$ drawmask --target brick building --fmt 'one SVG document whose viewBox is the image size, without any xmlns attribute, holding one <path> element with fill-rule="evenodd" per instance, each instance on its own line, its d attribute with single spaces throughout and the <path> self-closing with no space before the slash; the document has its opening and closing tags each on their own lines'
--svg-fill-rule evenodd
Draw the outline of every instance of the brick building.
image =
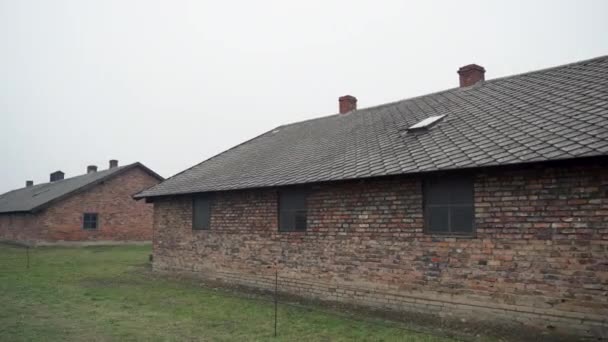
<svg viewBox="0 0 608 342">
<path fill-rule="evenodd" d="M 339 98 L 339 114 L 281 126 L 207 160 L 135 196 L 154 203 L 154 270 L 165 272 L 193 272 L 201 277 L 247 287 L 270 289 L 275 285 L 273 265 L 277 265 L 282 292 L 319 299 L 458 319 L 479 320 L 502 325 L 521 325 L 586 336 L 606 336 L 608 325 L 608 56 L 485 82 L 485 69 L 473 64 L 459 69 L 460 86 L 442 92 L 358 110 L 353 96 Z"/>
<path fill-rule="evenodd" d="M 153 206 L 142 201 L 137 201 L 131 197 L 137 193 L 161 182 L 163 178 L 139 162 L 119 167 L 117 160 L 111 160 L 107 170 L 98 171 L 95 165 L 88 166 L 86 174 L 64 179 L 64 172 L 58 171 L 51 174 L 49 183 L 34 185 L 32 181 L 26 181 L 26 187 L 0 195 L 0 241 L 11 241 L 31 244 L 76 243 L 140 242 L 152 240 Z"/>
</svg>

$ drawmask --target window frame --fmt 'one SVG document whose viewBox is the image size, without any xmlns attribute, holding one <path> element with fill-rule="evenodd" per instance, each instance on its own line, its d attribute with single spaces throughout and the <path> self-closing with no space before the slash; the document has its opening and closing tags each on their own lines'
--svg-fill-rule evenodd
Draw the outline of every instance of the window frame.
<svg viewBox="0 0 608 342">
<path fill-rule="evenodd" d="M 95 212 L 84 212 L 82 218 L 82 229 L 84 230 L 91 231 L 98 230 L 100 225 L 99 222 L 99 214 Z M 94 227 L 89 226 L 91 222 L 94 222 Z M 94 217 L 94 221 L 90 219 L 90 216 Z M 89 216 L 89 219 L 86 218 Z"/>
<path fill-rule="evenodd" d="M 290 232 L 303 233 L 308 231 L 308 199 L 310 191 L 306 188 L 298 187 L 296 188 L 290 188 L 282 189 L 277 192 L 277 221 L 278 231 L 288 233 Z M 304 196 L 304 209 L 289 210 L 294 212 L 294 228 L 285 228 L 282 224 L 283 220 L 281 219 L 283 210 L 281 205 L 282 199 L 285 194 L 296 194 Z M 304 211 L 304 219 L 305 225 L 303 229 L 297 229 L 297 219 L 298 211 Z"/>
<path fill-rule="evenodd" d="M 461 174 L 451 175 L 441 174 L 425 178 L 422 183 L 424 226 L 423 232 L 428 235 L 448 236 L 457 237 L 475 237 L 476 235 L 475 197 L 475 180 L 473 175 L 469 174 Z M 464 203 L 455 203 L 450 200 L 447 204 L 430 204 L 428 200 L 429 194 L 430 182 L 439 179 L 447 179 L 451 181 L 457 180 L 462 180 L 470 185 L 470 202 Z M 472 213 L 471 218 L 471 231 L 453 231 L 452 222 L 452 208 L 470 208 Z M 448 223 L 447 231 L 432 231 L 430 225 L 431 216 L 429 208 L 439 208 L 444 207 L 448 209 L 447 217 Z"/>
<path fill-rule="evenodd" d="M 192 224 L 191 229 L 194 231 L 207 231 L 211 229 L 211 222 L 213 203 L 213 196 L 209 194 L 202 194 L 198 195 L 194 195 L 192 198 L 192 214 L 191 218 Z M 208 216 L 206 222 L 206 226 L 202 227 L 197 227 L 196 212 L 196 205 L 197 201 L 204 201 L 208 202 Z"/>
</svg>

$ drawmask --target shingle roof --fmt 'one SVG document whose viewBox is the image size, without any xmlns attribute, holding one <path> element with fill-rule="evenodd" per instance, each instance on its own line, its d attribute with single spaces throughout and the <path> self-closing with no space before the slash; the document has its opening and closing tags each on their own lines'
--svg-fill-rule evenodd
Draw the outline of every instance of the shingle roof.
<svg viewBox="0 0 608 342">
<path fill-rule="evenodd" d="M 483 82 L 469 88 L 457 88 L 351 112 L 345 115 L 334 115 L 281 126 L 224 152 L 170 178 L 135 196 L 143 197 L 308 183 L 441 170 L 478 167 L 573 158 L 608 154 L 608 55 L 598 58 L 542 70 Z M 406 129 L 429 116 L 446 115 L 443 119 L 429 129 L 419 132 Z"/>
<path fill-rule="evenodd" d="M 85 189 L 109 178 L 136 167 L 141 167 L 142 169 L 162 181 L 163 178 L 139 162 L 136 163 L 73 177 L 53 182 L 40 184 L 11 191 L 4 194 L 0 195 L 0 213 L 17 212 L 25 212 L 34 211 L 43 207 L 55 201 L 70 195 L 78 191 Z"/>
</svg>

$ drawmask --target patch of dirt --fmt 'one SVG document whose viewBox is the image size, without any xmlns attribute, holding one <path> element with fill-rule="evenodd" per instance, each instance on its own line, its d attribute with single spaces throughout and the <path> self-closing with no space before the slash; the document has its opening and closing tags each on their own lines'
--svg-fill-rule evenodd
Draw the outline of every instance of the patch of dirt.
<svg viewBox="0 0 608 342">
<path fill-rule="evenodd" d="M 216 328 L 220 327 L 229 330 L 236 330 L 238 327 L 240 323 L 235 321 L 229 320 L 224 320 L 226 321 L 212 322 L 208 322 L 207 324 L 209 327 Z"/>
</svg>

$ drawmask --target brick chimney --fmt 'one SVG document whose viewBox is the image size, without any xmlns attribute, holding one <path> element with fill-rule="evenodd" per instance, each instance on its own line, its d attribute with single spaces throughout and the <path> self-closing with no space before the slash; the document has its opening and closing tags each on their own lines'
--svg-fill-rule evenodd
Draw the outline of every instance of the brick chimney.
<svg viewBox="0 0 608 342">
<path fill-rule="evenodd" d="M 485 70 L 483 67 L 476 64 L 470 64 L 459 68 L 458 72 L 460 81 L 460 87 L 468 87 L 473 85 L 479 82 L 485 80 Z"/>
<path fill-rule="evenodd" d="M 63 172 L 58 170 L 50 174 L 50 182 L 52 182 L 62 180 L 64 179 L 64 174 Z"/>
<path fill-rule="evenodd" d="M 87 174 L 90 173 L 97 172 L 97 166 L 95 165 L 90 165 L 88 166 L 87 167 Z"/>
<path fill-rule="evenodd" d="M 109 169 L 118 167 L 118 160 L 113 159 L 109 161 Z"/>
<path fill-rule="evenodd" d="M 347 95 L 339 97 L 339 113 L 341 114 L 345 114 L 349 112 L 357 109 L 357 98 L 353 96 L 350 95 Z"/>
<path fill-rule="evenodd" d="M 34 184 L 33 180 L 26 180 L 26 187 L 32 187 Z"/>
</svg>

